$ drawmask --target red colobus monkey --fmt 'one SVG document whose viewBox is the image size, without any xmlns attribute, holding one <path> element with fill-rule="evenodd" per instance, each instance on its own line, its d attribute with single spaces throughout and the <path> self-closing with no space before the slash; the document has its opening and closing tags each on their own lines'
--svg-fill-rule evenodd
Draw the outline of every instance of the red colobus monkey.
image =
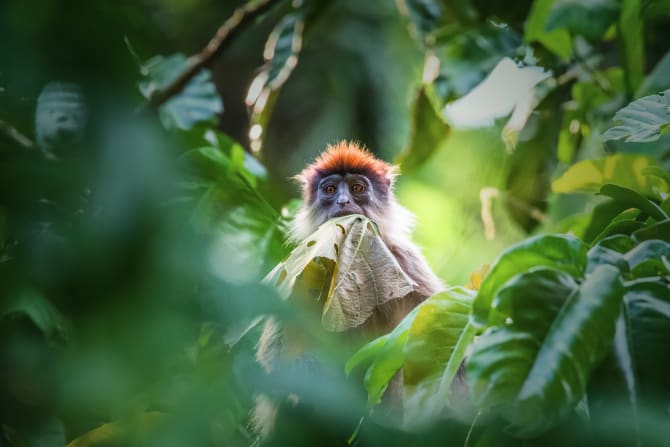
<svg viewBox="0 0 670 447">
<path fill-rule="evenodd" d="M 361 214 L 376 222 L 383 240 L 404 271 L 417 284 L 414 296 L 392 302 L 384 309 L 380 309 L 365 326 L 375 332 L 391 330 L 415 305 L 442 289 L 443 285 L 430 268 L 418 248 L 410 239 L 415 217 L 396 201 L 393 191 L 394 182 L 399 172 L 398 167 L 378 159 L 355 143 L 343 141 L 329 147 L 311 164 L 295 177 L 302 185 L 303 205 L 297 214 L 291 228 L 289 239 L 297 242 L 305 239 L 323 223 L 332 218 L 352 214 Z"/>
</svg>

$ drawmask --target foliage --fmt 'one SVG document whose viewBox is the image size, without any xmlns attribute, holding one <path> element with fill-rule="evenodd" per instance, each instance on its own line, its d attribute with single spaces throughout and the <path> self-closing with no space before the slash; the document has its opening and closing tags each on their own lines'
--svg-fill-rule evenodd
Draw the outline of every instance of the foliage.
<svg viewBox="0 0 670 447">
<path fill-rule="evenodd" d="M 411 444 L 506 445 L 662 445 L 667 442 L 667 407 L 670 396 L 664 354 L 670 345 L 670 239 L 668 79 L 667 5 L 663 2 L 539 0 L 511 4 L 489 1 L 408 0 L 378 3 L 271 0 L 220 2 L 211 0 L 134 2 L 9 0 L 0 7 L 1 58 L 9 62 L 0 74 L 0 391 L 0 444 L 23 446 L 152 445 L 249 445 L 260 441 L 248 423 L 251 410 L 268 395 L 277 418 L 269 445 L 362 444 L 390 446 Z M 498 256 L 475 290 L 454 286 L 418 305 L 395 330 L 361 347 L 329 333 L 359 324 L 347 316 L 347 306 L 373 298 L 371 278 L 404 295 L 411 287 L 390 260 L 372 222 L 357 215 L 330 222 L 288 255 L 284 232 L 295 206 L 287 179 L 328 142 L 355 137 L 387 159 L 397 158 L 407 176 L 399 182 L 398 196 L 421 217 L 417 236 L 440 274 L 453 283 L 465 283 L 463 273 Z M 269 314 L 313 350 L 299 359 L 282 358 L 269 373 L 256 359 L 260 323 Z M 396 427 L 380 403 L 390 380 L 402 373 L 404 425 Z M 327 303 L 322 318 L 314 318 L 310 300 L 281 300 L 290 290 Z M 212 56 L 182 87 L 170 90 L 203 54 Z M 221 22 L 262 6 L 252 17 L 220 29 Z M 358 282 L 352 280 L 349 267 L 373 272 Z M 217 31 L 228 36 L 220 46 L 204 44 Z M 478 130 L 462 130 L 459 108 Z M 159 106 L 153 100 L 157 93 L 171 92 Z"/>
</svg>

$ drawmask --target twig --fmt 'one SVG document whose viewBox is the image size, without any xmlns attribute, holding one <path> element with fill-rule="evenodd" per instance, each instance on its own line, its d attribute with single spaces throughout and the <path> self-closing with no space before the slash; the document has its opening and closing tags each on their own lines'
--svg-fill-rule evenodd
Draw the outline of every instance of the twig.
<svg viewBox="0 0 670 447">
<path fill-rule="evenodd" d="M 262 14 L 280 0 L 259 0 L 254 2 L 249 2 L 235 10 L 231 16 L 222 24 L 206 46 L 201 51 L 190 58 L 188 67 L 171 83 L 162 89 L 155 91 L 149 99 L 148 106 L 154 108 L 158 107 L 183 90 L 188 83 L 200 70 L 211 65 L 215 59 L 244 27 L 255 20 L 258 16 Z"/>
<path fill-rule="evenodd" d="M 34 143 L 27 137 L 15 128 L 9 124 L 1 120 L 0 121 L 0 134 L 4 136 L 8 139 L 25 149 L 31 149 L 34 147 Z"/>
</svg>

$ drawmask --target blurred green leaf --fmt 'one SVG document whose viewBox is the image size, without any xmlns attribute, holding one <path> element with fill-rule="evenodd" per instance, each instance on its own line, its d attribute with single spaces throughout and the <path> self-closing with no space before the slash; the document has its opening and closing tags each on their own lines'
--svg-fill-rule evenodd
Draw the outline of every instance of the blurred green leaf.
<svg viewBox="0 0 670 447">
<path fill-rule="evenodd" d="M 658 95 L 651 95 L 635 100 L 616 113 L 613 119 L 615 126 L 608 129 L 603 135 L 603 140 L 618 140 L 623 138 L 625 142 L 649 142 L 658 140 L 661 135 L 668 130 L 668 125 L 670 125 L 670 90 L 667 90 Z"/>
<path fill-rule="evenodd" d="M 644 96 L 658 94 L 663 91 L 667 90 L 670 86 L 670 51 L 664 55 L 651 72 L 644 79 L 635 93 L 635 97 L 639 98 Z"/>
<path fill-rule="evenodd" d="M 210 70 L 204 69 L 188 83 L 184 89 L 161 106 L 159 112 L 161 121 L 167 129 L 191 130 L 197 123 L 215 123 L 218 115 L 223 112 L 223 105 L 220 97 L 211 79 Z M 188 67 L 188 59 L 182 54 L 178 53 L 167 57 L 156 56 L 146 62 L 142 68 L 143 74 L 147 79 L 139 83 L 139 88 L 145 98 L 149 99 L 155 91 L 162 89 L 175 80 Z"/>
<path fill-rule="evenodd" d="M 54 307 L 52 303 L 41 294 L 35 290 L 30 288 L 24 288 L 10 295 L 7 300 L 0 309 L 0 321 L 20 315 L 28 317 L 36 327 L 40 329 L 48 339 L 53 339 L 55 336 L 67 341 L 70 337 L 70 327 L 68 322 L 62 314 Z"/>
<path fill-rule="evenodd" d="M 557 29 L 550 31 L 546 31 L 545 27 L 553 6 L 554 0 L 537 0 L 533 2 L 530 13 L 526 21 L 524 39 L 527 43 L 537 41 L 562 59 L 567 60 L 570 56 L 572 52 L 572 43 L 570 35 L 568 31 L 564 29 Z"/>
<path fill-rule="evenodd" d="M 571 100 L 562 104 L 564 109 L 557 151 L 559 160 L 566 164 L 572 164 L 583 145 L 598 123 L 605 119 L 609 119 L 614 111 L 613 108 L 619 109 L 625 93 L 624 70 L 620 67 L 612 67 L 605 70 L 595 70 L 584 79 L 573 84 L 571 88 Z"/>
<path fill-rule="evenodd" d="M 437 29 L 445 23 L 445 14 L 444 7 L 441 1 L 437 0 L 399 0 L 398 5 L 401 12 L 408 16 L 410 20 L 412 30 L 420 41 L 425 45 L 431 45 L 434 37 L 433 34 Z"/>
<path fill-rule="evenodd" d="M 546 22 L 546 31 L 565 29 L 571 33 L 580 35 L 592 40 L 600 39 L 604 35 L 606 30 L 615 22 L 619 12 L 619 4 L 614 0 L 555 0 L 552 5 L 549 15 Z"/>
<path fill-rule="evenodd" d="M 645 65 L 644 36 L 642 10 L 641 0 L 622 0 L 619 21 L 619 31 L 622 41 L 622 50 L 627 82 L 627 90 L 630 96 L 637 91 L 643 81 Z"/>
<path fill-rule="evenodd" d="M 612 341 L 624 291 L 618 269 L 608 265 L 601 265 L 579 287 L 569 275 L 551 270 L 539 270 L 521 275 L 509 283 L 497 294 L 496 307 L 511 319 L 511 323 L 503 323 L 490 329 L 478 340 L 468 364 L 468 379 L 476 401 L 486 406 L 500 407 L 501 415 L 513 424 L 515 432 L 522 436 L 533 436 L 545 431 L 567 416 L 583 396 L 589 374 L 605 355 Z"/>
<path fill-rule="evenodd" d="M 494 298 L 500 289 L 509 280 L 518 274 L 523 273 L 532 268 L 545 266 L 569 273 L 575 277 L 580 278 L 585 274 L 587 263 L 587 246 L 577 238 L 566 235 L 542 235 L 530 238 L 506 249 L 493 264 L 490 271 L 484 280 L 473 304 L 472 318 L 476 326 L 480 329 L 500 322 L 500 316 L 492 306 Z M 496 313 L 496 318 L 491 318 L 492 312 Z"/>
<path fill-rule="evenodd" d="M 664 191 L 668 188 L 658 179 L 643 175 L 644 168 L 655 165 L 654 161 L 643 155 L 621 153 L 607 156 L 601 159 L 581 161 L 573 165 L 552 183 L 552 190 L 557 193 L 590 192 L 597 192 L 605 183 L 613 183 L 634 190 L 645 196 L 652 197 L 657 197 L 659 191 Z"/>
<path fill-rule="evenodd" d="M 435 90 L 442 103 L 465 95 L 484 79 L 504 57 L 513 57 L 518 55 L 522 44 L 522 39 L 514 30 L 507 26 L 494 26 L 490 23 L 475 27 L 449 37 L 445 42 L 439 42 L 434 49 L 435 55 L 441 60 L 438 78 L 434 82 Z"/>
<path fill-rule="evenodd" d="M 670 173 L 668 170 L 664 169 L 659 166 L 649 166 L 642 170 L 642 174 L 649 176 L 657 177 L 661 179 L 665 182 L 666 186 L 670 187 Z"/>
<path fill-rule="evenodd" d="M 431 94 L 427 90 L 427 86 L 423 86 L 417 93 L 412 106 L 412 122 L 408 144 L 401 154 L 398 155 L 396 162 L 401 166 L 404 173 L 410 173 L 420 168 L 444 142 L 451 130 L 442 117 L 439 111 L 435 109 L 433 102 L 429 96 Z"/>
</svg>

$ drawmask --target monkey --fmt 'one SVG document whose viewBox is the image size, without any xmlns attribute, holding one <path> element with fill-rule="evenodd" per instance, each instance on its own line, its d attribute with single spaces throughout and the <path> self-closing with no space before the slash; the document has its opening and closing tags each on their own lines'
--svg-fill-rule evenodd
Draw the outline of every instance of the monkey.
<svg viewBox="0 0 670 447">
<path fill-rule="evenodd" d="M 430 296 L 445 288 L 443 284 L 429 267 L 419 248 L 410 240 L 415 221 L 413 214 L 397 202 L 394 193 L 394 184 L 399 172 L 399 167 L 379 159 L 357 143 L 345 140 L 333 145 L 329 145 L 321 155 L 294 177 L 302 187 L 303 203 L 291 224 L 288 238 L 293 244 L 302 241 L 329 219 L 352 214 L 362 214 L 377 224 L 382 239 L 403 270 L 416 284 L 415 292 L 412 296 L 392 301 L 376 311 L 362 330 L 371 335 L 381 335 L 393 329 L 411 309 Z"/>
<path fill-rule="evenodd" d="M 306 239 L 324 223 L 333 218 L 354 214 L 360 214 L 375 222 L 382 240 L 403 270 L 415 284 L 415 291 L 407 296 L 392 300 L 378 307 L 362 326 L 349 330 L 344 336 L 359 340 L 363 338 L 369 340 L 389 332 L 415 307 L 430 296 L 444 289 L 442 282 L 433 272 L 417 246 L 410 240 L 415 221 L 413 214 L 397 202 L 394 193 L 394 184 L 399 172 L 398 167 L 377 158 L 365 148 L 354 142 L 342 141 L 328 147 L 314 162 L 308 165 L 294 178 L 301 185 L 303 202 L 289 226 L 288 245 L 296 244 Z M 256 360 L 269 374 L 276 366 L 279 353 L 283 349 L 282 330 L 274 319 L 270 318 L 265 322 L 257 347 Z M 272 433 L 277 415 L 277 403 L 261 394 L 250 416 L 250 426 L 260 439 L 267 439 Z M 396 373 L 385 394 L 385 400 L 395 407 L 400 404 L 402 389 L 402 376 Z M 300 363 L 302 358 L 293 361 Z"/>
</svg>

